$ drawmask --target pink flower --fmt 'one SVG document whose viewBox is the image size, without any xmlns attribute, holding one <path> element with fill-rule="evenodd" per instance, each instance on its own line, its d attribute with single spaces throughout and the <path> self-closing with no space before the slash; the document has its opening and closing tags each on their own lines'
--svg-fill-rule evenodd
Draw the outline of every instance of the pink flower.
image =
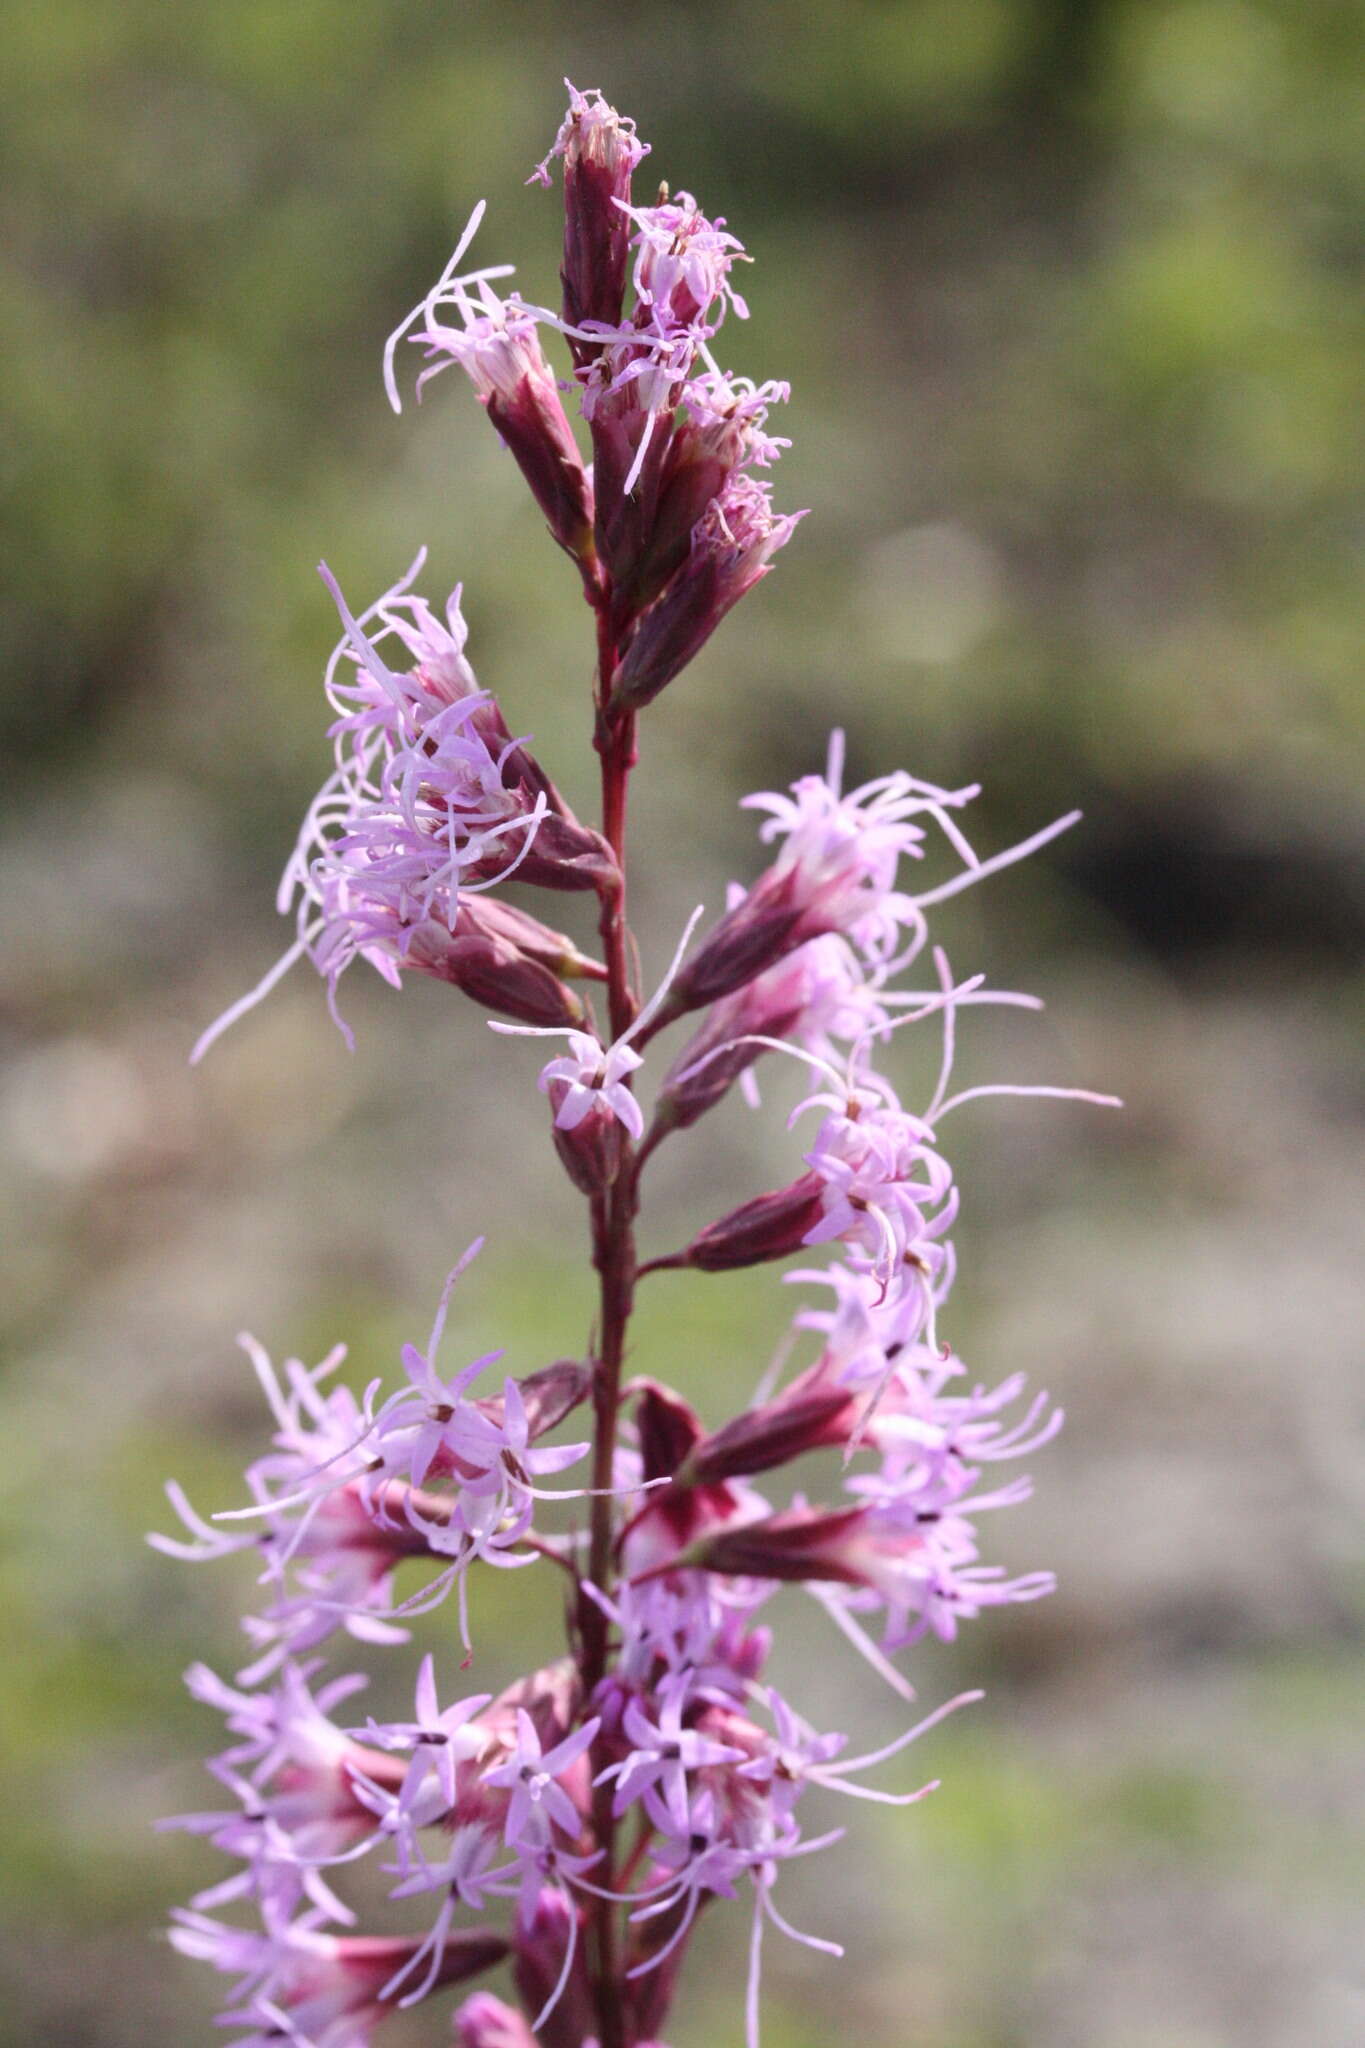
<svg viewBox="0 0 1365 2048">
<path fill-rule="evenodd" d="M 391 2008 L 387 1988 L 395 1966 L 411 1953 L 415 1945 L 404 1938 L 337 1936 L 320 1933 L 311 1918 L 273 1925 L 266 1934 L 246 1933 L 194 1912 L 178 1912 L 169 1937 L 178 1949 L 242 1979 L 235 1994 L 246 2002 L 225 2017 L 225 2023 L 245 2028 L 234 2048 L 263 2048 L 284 2038 L 311 2048 L 366 2048 L 372 2026 Z M 480 1929 L 448 1938 L 439 1955 L 432 1983 L 455 1984 L 489 1966 L 506 1953 L 506 1941 Z"/>
<path fill-rule="evenodd" d="M 624 1040 L 606 1048 L 587 1033 L 568 1032 L 569 1053 L 551 1060 L 541 1072 L 539 1084 L 542 1092 L 551 1093 L 555 1101 L 554 1124 L 558 1130 L 572 1132 L 593 1112 L 602 1110 L 621 1124 L 632 1138 L 638 1139 L 643 1133 L 643 1112 L 624 1079 L 642 1065 L 642 1057 Z"/>
<path fill-rule="evenodd" d="M 594 1717 L 547 1751 L 543 1749 L 541 1738 L 529 1714 L 522 1710 L 517 1713 L 517 1740 L 506 1762 L 484 1774 L 487 1786 L 506 1789 L 511 1794 L 503 1833 L 508 1846 L 518 1850 L 532 1850 L 551 1844 L 553 1827 L 575 1838 L 582 1827 L 582 1812 L 561 1781 L 587 1752 L 601 1723 Z"/>
<path fill-rule="evenodd" d="M 697 1728 L 683 1725 L 683 1715 L 693 1702 L 693 1687 L 684 1673 L 666 1675 L 657 1688 L 657 1706 L 651 1715 L 641 1699 L 632 1699 L 624 1710 L 623 1735 L 633 1746 L 624 1760 L 601 1771 L 597 1782 L 615 1781 L 613 1812 L 619 1816 L 640 1799 L 653 1824 L 666 1834 L 687 1835 L 690 1809 L 688 1774 L 707 1767 L 742 1760 L 744 1752 L 713 1738 Z"/>
</svg>

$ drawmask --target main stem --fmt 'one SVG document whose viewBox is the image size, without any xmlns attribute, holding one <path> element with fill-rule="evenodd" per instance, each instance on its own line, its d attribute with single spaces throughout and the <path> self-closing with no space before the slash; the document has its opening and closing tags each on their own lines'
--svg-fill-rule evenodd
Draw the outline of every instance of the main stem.
<svg viewBox="0 0 1365 2048">
<path fill-rule="evenodd" d="M 625 1139 L 617 1178 L 592 1204 L 593 1258 L 599 1278 L 599 1330 L 593 1389 L 595 1419 L 588 1577 L 603 1594 L 609 1593 L 613 1567 L 614 1526 L 612 1484 L 620 1405 L 620 1387 L 636 1274 L 636 1172 L 632 1145 Z M 629 778 L 635 755 L 634 717 L 609 720 L 604 709 L 615 666 L 615 645 L 607 603 L 598 610 L 598 723 L 596 743 L 601 758 L 602 829 L 615 857 L 619 881 L 602 900 L 600 930 L 605 964 L 611 1039 L 618 1039 L 634 1019 L 637 1006 L 630 975 L 631 944 L 627 920 L 625 843 Z M 627 2048 L 618 1909 L 609 1899 L 595 1898 L 592 1909 L 599 2048 Z M 609 1622 L 599 1606 L 583 1598 L 579 1615 L 584 1693 L 588 1698 L 607 1671 Z M 594 1793 L 594 1830 L 604 1856 L 593 1877 L 604 1892 L 614 1889 L 615 1847 L 612 1788 L 608 1783 Z"/>
</svg>

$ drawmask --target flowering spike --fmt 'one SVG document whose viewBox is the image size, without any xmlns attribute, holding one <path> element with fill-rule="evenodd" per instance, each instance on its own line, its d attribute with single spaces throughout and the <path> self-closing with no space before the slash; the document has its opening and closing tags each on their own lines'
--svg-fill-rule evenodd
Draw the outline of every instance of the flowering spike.
<svg viewBox="0 0 1365 2048">
<path fill-rule="evenodd" d="M 982 1533 L 1032 1489 L 1016 1465 L 1052 1440 L 1062 1413 L 1018 1373 L 978 1382 L 945 1339 L 959 1191 L 939 1134 L 956 1109 L 992 1093 L 1098 1096 L 1062 1087 L 953 1081 L 961 1024 L 972 1006 L 1034 1001 L 954 973 L 928 930 L 931 909 L 1049 841 L 1072 817 L 983 860 L 959 822 L 976 789 L 944 789 L 896 769 L 847 788 L 843 732 L 832 733 L 825 772 L 752 797 L 768 861 L 696 946 L 694 913 L 655 992 L 643 1001 L 627 907 L 624 827 L 640 717 L 768 569 L 801 517 L 774 512 L 766 474 L 787 443 L 768 423 L 789 387 L 723 371 L 711 346 L 724 321 L 742 317 L 739 239 L 686 192 L 638 205 L 631 183 L 646 148 L 601 94 L 572 88 L 567 116 L 537 178 L 562 157 L 566 198 L 561 311 L 501 291 L 506 265 L 464 269 L 481 203 L 437 283 L 388 339 L 383 379 L 396 407 L 398 343 L 425 351 L 417 389 L 452 363 L 464 370 L 581 579 L 595 622 L 598 668 L 586 720 L 602 774 L 602 829 L 581 822 L 470 664 L 459 587 L 437 612 L 415 590 L 425 559 L 358 614 L 323 568 L 343 630 L 325 672 L 334 768 L 308 811 L 278 897 L 296 936 L 277 968 L 203 1036 L 197 1054 L 303 956 L 324 976 L 334 1015 L 340 975 L 359 957 L 397 988 L 409 971 L 446 982 L 497 1014 L 495 1032 L 561 1040 L 539 1074 L 558 1154 L 585 1203 L 598 1312 L 565 1356 L 531 1371 L 496 1348 L 442 1363 L 453 1291 L 482 1240 L 448 1274 L 426 1345 L 404 1344 L 395 1383 L 347 1384 L 340 1345 L 314 1367 L 243 1342 L 270 1410 L 272 1440 L 247 1469 L 244 1504 L 210 1516 L 168 1486 L 183 1534 L 150 1539 L 177 1559 L 251 1561 L 250 1661 L 231 1683 L 196 1663 L 186 1683 L 226 1724 L 211 1806 L 167 1823 L 205 1838 L 229 1863 L 175 1920 L 174 1945 L 236 1978 L 223 2019 L 244 2047 L 365 2048 L 379 2024 L 509 1956 L 523 2012 L 480 1990 L 454 2014 L 455 2048 L 658 2048 L 699 1917 L 737 1904 L 750 1916 L 745 2038 L 757 2048 L 765 1931 L 834 1957 L 839 1942 L 795 1927 L 780 1895 L 786 1866 L 836 1845 L 823 1808 L 834 1798 L 911 1809 L 936 1786 L 890 1767 L 975 1693 L 953 1698 L 882 1746 L 850 1757 L 844 1734 L 812 1725 L 769 1677 L 778 1589 L 798 1584 L 901 1700 L 915 1695 L 894 1657 L 997 1606 L 1047 1594 L 1053 1575 L 994 1563 Z M 736 1270 L 800 1253 L 824 1259 L 785 1276 L 806 1290 L 785 1343 L 740 1411 L 710 1423 L 664 1379 L 625 1379 L 636 1282 L 657 1269 Z M 757 1061 L 774 1052 L 804 1074 L 787 1184 L 724 1210 L 680 1252 L 641 1264 L 635 1236 L 647 1160 L 740 1088 L 758 1108 Z M 470 1582 L 544 1564 L 563 1577 L 566 1646 L 494 1696 L 471 1675 Z M 377 1651 L 451 1599 L 455 1610 L 398 1690 L 412 1705 L 347 1726 L 366 1676 L 324 1666 L 339 1634 Z M 505 895 L 511 884 L 595 895 L 600 958 Z M 903 1033 L 927 1030 L 929 1088 L 910 1104 L 889 1072 Z M 401 1933 L 358 1933 L 351 1865 L 404 1916 Z M 823 1502 L 758 1485 L 818 1449 L 831 1492 Z M 691 1039 L 654 1073 L 654 1040 L 694 1012 Z M 950 876 L 915 890 L 909 876 L 931 848 L 948 851 Z M 587 1526 L 546 1525 L 543 1508 L 581 1498 Z M 566 340 L 574 376 L 558 384 L 545 350 Z M 562 394 L 575 398 L 594 457 L 585 464 Z"/>
</svg>

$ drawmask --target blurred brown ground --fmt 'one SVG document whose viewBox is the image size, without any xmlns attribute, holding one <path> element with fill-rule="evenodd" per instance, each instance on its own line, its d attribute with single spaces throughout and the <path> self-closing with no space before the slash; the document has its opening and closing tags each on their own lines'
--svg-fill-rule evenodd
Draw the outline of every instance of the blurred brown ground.
<svg viewBox="0 0 1365 2048">
<path fill-rule="evenodd" d="M 583 1341 L 577 1209 L 545 1146 L 533 1061 L 439 989 L 345 988 L 360 1049 L 348 1058 L 303 971 L 192 1075 L 193 1034 L 275 957 L 272 881 L 324 762 L 317 674 L 335 628 L 312 566 L 323 552 L 353 593 L 376 593 L 428 541 L 430 594 L 464 578 L 475 665 L 574 796 L 590 796 L 582 606 L 467 393 L 448 378 L 396 422 L 378 384 L 382 336 L 436 273 L 474 197 L 491 200 L 481 249 L 514 260 L 532 296 L 554 290 L 555 202 L 520 183 L 555 129 L 564 70 L 636 113 L 659 173 L 727 215 L 754 255 L 750 323 L 723 335 L 726 365 L 794 383 L 778 502 L 814 508 L 775 574 L 650 717 L 638 807 L 639 929 L 656 972 L 686 912 L 756 861 L 735 797 L 817 765 L 831 721 L 847 725 L 855 767 L 985 783 L 975 827 L 995 847 L 1079 801 L 1087 820 L 1061 847 L 942 917 L 956 963 L 1047 995 L 1046 1018 L 975 1019 L 970 1072 L 1113 1086 L 1127 1113 L 988 1103 L 960 1119 L 961 1267 L 948 1334 L 983 1378 L 1024 1366 L 1070 1413 L 998 1545 L 1014 1566 L 1056 1565 L 1062 1591 L 914 1662 L 925 1702 L 980 1679 L 990 1697 L 920 1758 L 944 1789 L 908 1815 L 855 1811 L 849 1841 L 793 1886 L 795 1919 L 850 1943 L 844 1966 L 773 1945 L 766 2042 L 967 2048 L 1351 2048 L 1365 2037 L 1361 1931 L 1361 1146 L 1360 225 L 1365 18 L 1339 0 L 927 0 L 682 8 L 240 0 L 225 8 L 52 0 L 7 21 L 3 170 L 3 705 L 11 776 L 0 834 L 0 1298 L 7 1450 L 0 2044 L 103 2048 L 210 2040 L 211 1989 L 150 1932 L 216 1865 L 149 1822 L 204 1797 L 196 1761 L 215 1733 L 178 1695 L 191 1656 L 231 1665 L 241 1577 L 176 1569 L 141 1547 L 170 1470 L 207 1506 L 231 1500 L 261 1423 L 234 1331 L 313 1355 L 344 1334 L 365 1376 L 423 1328 L 451 1253 L 487 1230 L 453 1341 L 530 1365 Z M 756 1376 L 790 1301 L 765 1277 L 658 1285 L 638 1348 L 719 1418 Z M 658 1244 L 789 1167 L 777 1081 L 765 1114 L 696 1133 L 659 1172 Z M 890 1734 L 895 1705 L 792 1602 L 788 1651 L 821 1713 Z M 739 2040 L 737 1934 L 704 1931 L 674 2048 Z M 532 1657 L 555 1615 L 524 1575 L 480 1615 L 489 1678 Z"/>
</svg>

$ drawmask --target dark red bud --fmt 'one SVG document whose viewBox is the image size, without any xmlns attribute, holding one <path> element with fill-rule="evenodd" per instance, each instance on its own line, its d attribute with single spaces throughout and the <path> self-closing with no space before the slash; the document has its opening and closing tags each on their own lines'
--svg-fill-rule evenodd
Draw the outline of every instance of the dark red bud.
<svg viewBox="0 0 1365 2048">
<path fill-rule="evenodd" d="M 469 917 L 469 928 L 477 928 L 506 941 L 527 958 L 537 962 L 564 979 L 591 979 L 603 982 L 608 976 L 602 963 L 581 953 L 572 939 L 498 896 L 466 894 L 461 900 L 461 921 L 456 930 L 465 930 L 464 917 Z"/>
<path fill-rule="evenodd" d="M 674 1062 L 663 1082 L 655 1106 L 655 1119 L 663 1129 L 686 1129 L 723 1098 L 735 1081 L 759 1058 L 763 1048 L 751 1042 L 738 1042 L 754 1031 L 771 1038 L 784 1038 L 800 1021 L 805 1005 L 795 998 L 782 1007 L 771 1008 L 755 1021 L 736 1019 L 729 1008 L 713 1012 Z"/>
<path fill-rule="evenodd" d="M 688 553 L 664 591 L 642 616 L 617 671 L 610 704 L 616 712 L 635 711 L 652 701 L 693 659 L 728 612 L 770 570 L 772 555 L 786 543 L 797 522 L 796 516 L 774 517 L 765 488 L 742 472 L 730 478 L 721 496 L 713 500 L 690 534 Z"/>
<path fill-rule="evenodd" d="M 621 1548 L 629 1570 L 637 1571 L 677 1552 L 705 1531 L 731 1520 L 739 1508 L 739 1500 L 727 1485 L 702 1486 L 690 1480 L 654 1489 L 623 1535 Z M 644 1382 L 637 1414 L 644 1480 L 671 1478 L 687 1463 L 696 1446 L 705 1439 L 696 1413 L 679 1395 L 653 1381 Z"/>
<path fill-rule="evenodd" d="M 776 1400 L 740 1416 L 698 1443 L 678 1475 L 682 1483 L 703 1483 L 755 1474 L 784 1464 L 813 1450 L 846 1444 L 856 1421 L 859 1403 L 847 1389 L 828 1385 L 803 1388 L 799 1381 Z"/>
<path fill-rule="evenodd" d="M 620 1122 L 609 1108 L 599 1100 L 573 1128 L 565 1129 L 553 1123 L 551 1134 L 555 1148 L 574 1186 L 589 1197 L 597 1196 L 612 1185 L 620 1171 L 624 1155 L 626 1134 Z M 552 1111 L 556 1114 L 568 1091 L 568 1084 L 559 1079 L 550 1083 L 548 1097 Z"/>
<path fill-rule="evenodd" d="M 630 203 L 633 171 L 646 150 L 611 111 L 589 110 L 585 118 L 571 110 L 564 150 L 565 231 L 562 276 L 564 321 L 574 328 L 596 323 L 615 328 L 622 318 L 632 227 L 625 208 Z M 575 361 L 583 367 L 600 353 L 600 344 L 580 338 L 570 338 Z"/>
<path fill-rule="evenodd" d="M 620 608 L 627 620 L 639 609 L 632 588 L 635 573 L 650 549 L 661 473 L 666 460 L 671 430 L 667 414 L 652 416 L 638 403 L 637 387 L 628 383 L 618 392 L 608 393 L 597 402 L 591 422 L 596 550 L 617 591 Z M 625 488 L 647 429 L 651 439 L 628 493 Z"/>
<path fill-rule="evenodd" d="M 523 376 L 510 402 L 495 390 L 484 399 L 488 416 L 515 459 L 558 544 L 579 562 L 591 559 L 593 522 L 592 493 L 579 451 L 556 391 L 543 378 Z"/>
<path fill-rule="evenodd" d="M 581 1027 L 586 1014 L 582 1000 L 548 969 L 487 936 L 456 936 L 431 949 L 430 965 L 415 944 L 409 956 L 411 964 L 456 987 L 489 1010 L 535 1027 Z"/>
<path fill-rule="evenodd" d="M 668 998 L 671 1017 L 718 1001 L 743 987 L 813 937 L 822 935 L 830 927 L 815 915 L 796 869 L 781 872 L 771 867 L 761 875 L 745 897 L 714 926 L 676 976 Z"/>
<path fill-rule="evenodd" d="M 825 1182 L 812 1170 L 788 1187 L 757 1196 L 703 1230 L 684 1251 L 651 1263 L 655 1269 L 691 1267 L 706 1271 L 725 1271 L 786 1257 L 802 1248 L 808 1234 L 822 1217 Z"/>
<path fill-rule="evenodd" d="M 866 1582 L 848 1550 L 848 1539 L 856 1534 L 868 1513 L 865 1508 L 857 1507 L 829 1512 L 807 1508 L 791 1509 L 757 1521 L 732 1526 L 703 1537 L 674 1561 L 676 1566 L 706 1570 L 730 1576 L 763 1578 L 787 1582 L 830 1581 L 858 1585 Z"/>
<path fill-rule="evenodd" d="M 640 534 L 633 557 L 614 572 L 624 585 L 632 611 L 641 611 L 659 595 L 689 555 L 692 533 L 722 489 L 743 453 L 742 436 L 718 437 L 714 428 L 700 426 L 686 418 L 668 432 L 663 421 L 654 427 L 662 452 L 651 494 L 650 517 Z"/>
<path fill-rule="evenodd" d="M 497 850 L 464 870 L 471 880 L 495 880 L 515 864 L 516 879 L 536 886 L 559 890 L 608 889 L 618 884 L 619 872 L 607 842 L 597 832 L 551 810 L 542 815 L 524 855 L 522 834 L 509 832 Z M 534 807 L 534 795 L 527 794 L 525 806 L 528 815 Z"/>
<path fill-rule="evenodd" d="M 646 1380 L 640 1388 L 636 1416 L 643 1467 L 642 1477 L 647 1481 L 673 1476 L 703 1438 L 704 1432 L 695 1410 L 676 1392 L 653 1380 Z"/>
<path fill-rule="evenodd" d="M 529 1436 L 534 1441 L 552 1429 L 587 1398 L 591 1387 L 591 1370 L 580 1361 L 560 1360 L 529 1374 L 517 1383 L 525 1410 Z M 502 1425 L 506 1397 L 498 1395 L 478 1400 L 473 1404 L 496 1424 Z"/>
</svg>

